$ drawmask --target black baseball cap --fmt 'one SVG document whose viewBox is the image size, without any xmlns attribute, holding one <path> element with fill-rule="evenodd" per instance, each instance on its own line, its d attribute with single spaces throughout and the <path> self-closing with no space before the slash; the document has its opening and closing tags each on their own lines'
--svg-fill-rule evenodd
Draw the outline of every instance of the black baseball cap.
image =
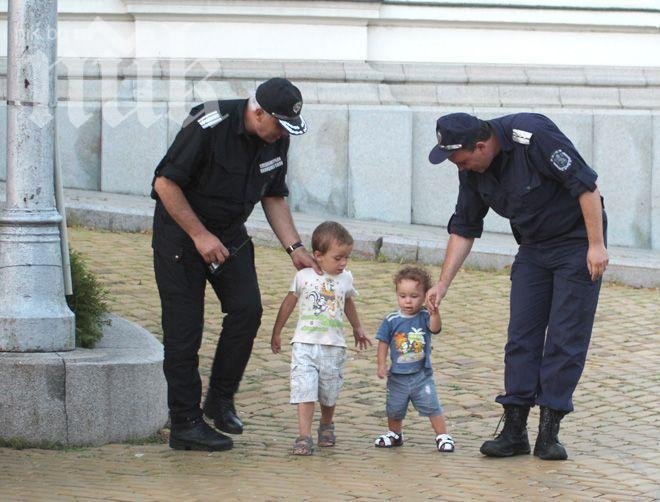
<svg viewBox="0 0 660 502">
<path fill-rule="evenodd" d="M 261 108 L 271 115 L 277 118 L 282 126 L 292 135 L 299 135 L 304 134 L 307 130 L 307 126 L 303 118 L 300 114 L 303 103 L 302 96 L 298 88 L 291 83 L 288 79 L 282 78 L 271 78 L 258 86 L 255 97 Z"/>
<path fill-rule="evenodd" d="M 433 164 L 438 164 L 444 161 L 453 153 L 457 150 L 474 141 L 480 130 L 482 121 L 476 117 L 465 113 L 453 113 L 441 117 L 437 120 L 436 131 L 438 143 L 431 151 L 429 155 L 429 161 Z"/>
</svg>

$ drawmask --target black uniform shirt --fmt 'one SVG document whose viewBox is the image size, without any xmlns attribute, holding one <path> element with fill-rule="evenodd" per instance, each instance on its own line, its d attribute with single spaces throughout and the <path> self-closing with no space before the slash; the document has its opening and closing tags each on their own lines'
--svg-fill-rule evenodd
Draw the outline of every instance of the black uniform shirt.
<svg viewBox="0 0 660 502">
<path fill-rule="evenodd" d="M 489 208 L 509 220 L 516 240 L 520 243 L 540 243 L 572 238 L 587 238 L 586 229 L 578 198 L 584 191 L 595 191 L 597 175 L 584 161 L 571 142 L 550 119 L 540 114 L 521 113 L 488 120 L 501 146 L 501 150 L 484 174 L 468 171 L 459 172 L 459 193 L 455 211 L 448 224 L 448 231 L 466 237 L 480 237 L 483 230 L 483 220 Z"/>
<path fill-rule="evenodd" d="M 247 132 L 244 124 L 244 114 L 247 100 L 223 100 L 204 103 L 193 108 L 166 154 L 156 168 L 154 180 L 159 176 L 164 176 L 178 184 L 192 208 L 203 224 L 227 245 L 245 233 L 244 224 L 258 201 L 267 196 L 288 196 L 288 190 L 285 180 L 289 137 L 283 137 L 274 143 L 269 144 Z M 157 202 L 154 220 L 154 248 L 162 240 L 182 240 L 192 244 L 183 231 L 166 212 L 162 204 Z M 158 200 L 157 194 L 152 189 L 152 198 Z"/>
</svg>

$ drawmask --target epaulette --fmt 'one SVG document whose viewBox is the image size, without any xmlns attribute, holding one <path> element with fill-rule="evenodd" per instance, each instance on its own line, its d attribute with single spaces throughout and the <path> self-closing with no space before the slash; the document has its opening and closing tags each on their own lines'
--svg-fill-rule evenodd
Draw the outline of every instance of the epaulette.
<svg viewBox="0 0 660 502">
<path fill-rule="evenodd" d="M 518 129 L 512 129 L 512 140 L 517 143 L 525 145 L 529 145 L 533 133 Z"/>
<path fill-rule="evenodd" d="M 212 128 L 227 118 L 230 114 L 223 114 L 219 107 L 218 101 L 210 101 L 196 107 L 191 110 L 191 114 L 187 117 L 182 127 L 184 127 L 195 121 L 204 129 Z"/>
</svg>

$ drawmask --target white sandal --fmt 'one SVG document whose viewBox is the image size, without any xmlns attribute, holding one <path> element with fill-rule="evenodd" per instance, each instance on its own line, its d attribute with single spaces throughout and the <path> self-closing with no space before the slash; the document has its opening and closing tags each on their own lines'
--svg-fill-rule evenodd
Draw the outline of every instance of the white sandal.
<svg viewBox="0 0 660 502">
<path fill-rule="evenodd" d="M 376 447 L 387 448 L 397 447 L 403 445 L 403 433 L 398 434 L 392 431 L 389 431 L 385 434 L 380 436 L 375 440 L 374 444 Z"/>
<path fill-rule="evenodd" d="M 446 434 L 438 434 L 435 439 L 437 447 L 439 452 L 448 453 L 454 452 L 455 446 L 454 440 L 450 435 Z"/>
</svg>

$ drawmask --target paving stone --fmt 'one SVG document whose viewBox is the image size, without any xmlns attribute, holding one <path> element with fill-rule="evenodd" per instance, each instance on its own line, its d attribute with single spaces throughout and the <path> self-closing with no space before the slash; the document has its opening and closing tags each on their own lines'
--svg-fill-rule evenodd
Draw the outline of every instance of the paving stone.
<svg viewBox="0 0 660 502">
<path fill-rule="evenodd" d="M 300 495 L 299 486 L 306 483 L 310 498 L 355 499 L 435 498 L 441 490 L 443 500 L 535 498 L 657 500 L 658 461 L 656 416 L 659 403 L 652 373 L 657 372 L 659 335 L 658 290 L 634 288 L 608 283 L 603 286 L 587 365 L 574 397 L 576 412 L 563 419 L 560 437 L 569 450 L 570 462 L 547 463 L 530 456 L 499 460 L 483 459 L 477 451 L 482 441 L 491 435 L 502 409 L 492 401 L 500 390 L 508 309 L 508 274 L 462 268 L 442 305 L 443 325 L 432 355 L 438 389 L 458 449 L 449 459 L 435 452 L 430 424 L 411 409 L 405 421 L 406 444 L 395 452 L 374 449 L 372 440 L 386 429 L 384 382 L 375 376 L 375 349 L 360 352 L 349 347 L 344 386 L 336 409 L 337 446 L 327 449 L 319 448 L 310 459 L 293 458 L 288 451 L 297 432 L 295 410 L 288 402 L 289 346 L 285 344 L 283 355 L 272 355 L 268 342 L 273 321 L 295 271 L 282 249 L 256 247 L 256 259 L 264 306 L 264 317 L 237 400 L 237 411 L 247 424 L 245 434 L 236 437 L 233 452 L 174 452 L 167 447 L 168 429 L 152 442 L 62 451 L 0 449 L 0 476 L 4 496 L 7 500 L 93 498 L 157 500 L 170 499 L 291 499 Z M 83 228 L 70 229 L 72 247 L 82 253 L 103 285 L 111 290 L 110 310 L 145 326 L 161 337 L 159 302 L 153 276 L 149 235 L 91 231 Z M 373 336 L 384 315 L 396 306 L 391 278 L 400 264 L 352 259 L 349 264 L 359 290 L 358 313 L 367 333 Z M 212 293 L 207 294 L 206 322 L 200 355 L 200 370 L 206 387 L 222 317 Z M 535 430 L 539 412 L 534 407 L 530 417 L 530 435 Z M 382 480 L 389 477 L 407 480 L 406 488 Z M 611 446 L 624 440 L 631 446 L 613 452 Z M 289 337 L 294 323 L 290 322 L 283 335 Z M 430 265 L 430 272 L 437 278 L 438 266 Z M 323 485 L 333 479 L 331 494 Z"/>
</svg>

